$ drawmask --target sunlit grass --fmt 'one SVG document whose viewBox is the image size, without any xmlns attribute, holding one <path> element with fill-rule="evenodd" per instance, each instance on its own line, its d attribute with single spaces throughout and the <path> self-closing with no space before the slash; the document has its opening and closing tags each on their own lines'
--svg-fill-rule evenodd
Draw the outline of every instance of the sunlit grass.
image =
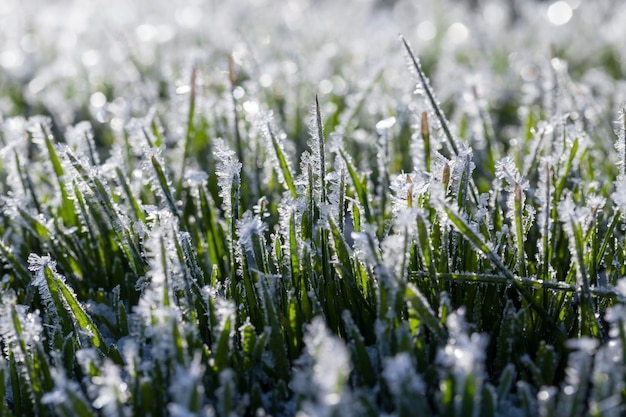
<svg viewBox="0 0 626 417">
<path fill-rule="evenodd" d="M 156 97 L 150 111 L 123 120 L 111 103 L 109 115 L 87 113 L 88 122 L 67 125 L 51 110 L 47 116 L 6 115 L 0 129 L 0 255 L 3 262 L 0 333 L 0 416 L 137 416 L 244 415 L 379 416 L 621 415 L 624 411 L 625 288 L 624 193 L 625 167 L 624 109 L 618 108 L 616 137 L 586 105 L 589 96 L 571 81 L 563 60 L 554 57 L 545 64 L 553 82 L 533 84 L 543 98 L 525 103 L 517 96 L 507 105 L 485 101 L 476 87 L 439 103 L 437 84 L 432 86 L 408 38 L 401 37 L 390 57 L 407 57 L 408 68 L 383 68 L 365 83 L 360 79 L 341 94 L 315 94 L 308 84 L 319 80 L 297 80 L 300 90 L 288 92 L 264 79 L 234 54 L 214 63 L 200 60 L 180 69 L 180 78 L 158 81 L 175 94 Z M 13 98 L 13 109 L 23 110 L 21 101 Z M 79 120 L 86 105 L 75 108 Z"/>
</svg>

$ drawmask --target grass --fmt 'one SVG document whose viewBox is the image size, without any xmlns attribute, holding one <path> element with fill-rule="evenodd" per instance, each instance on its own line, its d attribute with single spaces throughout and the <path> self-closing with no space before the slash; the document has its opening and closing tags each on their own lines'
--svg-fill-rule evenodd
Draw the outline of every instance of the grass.
<svg viewBox="0 0 626 417">
<path fill-rule="evenodd" d="M 609 138 L 583 110 L 564 106 L 586 100 L 556 57 L 550 63 L 556 85 L 540 84 L 541 94 L 572 98 L 556 104 L 544 99 L 523 106 L 513 99 L 514 111 L 481 101 L 476 89 L 465 112 L 457 101 L 440 102 L 408 40 L 401 36 L 394 53 L 407 56 L 408 67 L 399 78 L 405 91 L 418 87 L 405 110 L 397 103 L 383 71 L 351 97 L 304 95 L 311 114 L 309 122 L 291 96 L 274 93 L 232 56 L 222 59 L 222 77 L 213 82 L 214 65 L 199 61 L 190 66 L 178 95 L 161 97 L 152 110 L 118 128 L 112 120 L 63 125 L 51 110 L 47 116 L 19 115 L 23 102 L 13 100 L 17 114 L 2 120 L 0 139 L 0 254 L 2 261 L 0 344 L 0 416 L 108 416 L 275 415 L 608 416 L 624 414 L 626 331 L 624 209 L 624 110 L 619 108 L 617 135 Z M 513 127 L 515 143 L 499 139 Z M 367 109 L 383 100 L 379 112 Z M 514 126 L 497 120 L 516 119 Z"/>
</svg>

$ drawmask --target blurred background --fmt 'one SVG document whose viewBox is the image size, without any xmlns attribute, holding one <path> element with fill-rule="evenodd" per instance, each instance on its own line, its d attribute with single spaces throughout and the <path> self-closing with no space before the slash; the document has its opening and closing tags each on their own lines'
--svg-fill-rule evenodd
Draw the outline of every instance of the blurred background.
<svg viewBox="0 0 626 417">
<path fill-rule="evenodd" d="M 1 0 L 0 9 L 0 114 L 6 117 L 14 115 L 50 114 L 59 126 L 87 119 L 119 129 L 132 117 L 145 115 L 152 106 L 188 91 L 189 71 L 194 64 L 202 67 L 198 81 L 202 86 L 224 85 L 228 75 L 228 56 L 232 57 L 242 94 L 269 94 L 297 107 L 310 106 L 312 96 L 349 100 L 352 94 L 363 90 L 375 80 L 388 93 L 368 102 L 372 113 L 389 106 L 390 98 L 406 105 L 411 99 L 412 90 L 398 34 L 403 34 L 412 45 L 443 104 L 460 91 L 475 91 L 488 102 L 497 119 L 510 117 L 506 109 L 539 100 L 543 84 L 552 82 L 556 65 L 587 104 L 583 110 L 610 123 L 619 103 L 626 98 L 625 69 L 626 3 L 622 1 L 559 0 L 555 1 L 495 0 L 354 0 L 350 1 L 278 0 L 219 1 L 111 0 L 74 1 L 66 0 Z"/>
</svg>

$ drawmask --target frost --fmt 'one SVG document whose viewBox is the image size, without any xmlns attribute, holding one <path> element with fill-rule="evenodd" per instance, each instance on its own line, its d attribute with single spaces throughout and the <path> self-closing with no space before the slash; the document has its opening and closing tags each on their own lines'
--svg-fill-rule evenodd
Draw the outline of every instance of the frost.
<svg viewBox="0 0 626 417">
<path fill-rule="evenodd" d="M 45 138 L 50 135 L 49 133 L 51 129 L 52 125 L 52 121 L 49 117 L 43 116 L 31 116 L 27 121 L 26 127 L 28 131 L 32 137 L 33 142 L 41 147 L 45 147 Z"/>
<path fill-rule="evenodd" d="M 541 230 L 542 234 L 551 227 L 551 219 L 552 192 L 553 188 L 552 181 L 552 167 L 553 163 L 552 158 L 548 157 L 540 159 L 539 170 L 539 180 L 536 193 L 535 193 L 539 209 L 539 213 L 537 218 L 537 222 Z"/>
<path fill-rule="evenodd" d="M 250 211 L 246 211 L 243 215 L 241 219 L 237 221 L 236 227 L 239 240 L 239 244 L 243 247 L 246 252 L 254 252 L 253 241 L 255 236 L 263 241 L 264 241 L 263 236 L 267 229 L 267 227 L 259 215 L 253 215 Z M 262 260 L 256 260 L 260 262 Z"/>
<path fill-rule="evenodd" d="M 605 198 L 593 195 L 587 196 L 587 206 L 581 206 L 575 203 L 573 197 L 571 190 L 565 190 L 563 199 L 558 206 L 558 216 L 569 239 L 569 247 L 572 254 L 576 254 L 580 251 L 576 248 L 577 242 L 577 230 L 580 229 L 581 236 L 585 236 L 595 217 L 602 209 L 605 203 Z M 582 266 L 578 264 L 577 273 L 580 276 Z M 578 257 L 574 257 L 574 260 L 579 263 Z"/>
<path fill-rule="evenodd" d="M 618 180 L 626 178 L 626 107 L 622 105 L 618 113 L 618 119 L 616 122 L 617 126 L 615 129 L 615 134 L 617 137 L 615 144 L 615 148 L 618 154 L 617 166 L 619 167 L 619 175 Z"/>
<path fill-rule="evenodd" d="M 380 135 L 386 135 L 388 130 L 392 128 L 396 123 L 396 118 L 394 117 L 391 117 L 384 119 L 376 123 L 375 127 L 377 131 Z"/>
<path fill-rule="evenodd" d="M 111 417 L 123 415 L 122 409 L 124 404 L 128 401 L 130 394 L 126 383 L 121 376 L 121 371 L 119 367 L 109 360 L 105 360 L 99 368 L 99 375 L 91 377 L 92 386 L 89 393 L 94 407 L 102 410 L 104 416 Z"/>
<path fill-rule="evenodd" d="M 222 416 L 231 416 L 236 415 L 235 405 L 238 401 L 237 394 L 237 388 L 235 382 L 235 374 L 233 370 L 228 368 L 220 372 L 219 377 L 220 386 L 215 393 L 218 399 L 218 410 Z"/>
<path fill-rule="evenodd" d="M 324 204 L 326 203 L 326 166 L 325 143 L 320 105 L 316 96 L 316 103 L 311 109 L 309 117 L 308 127 L 309 131 L 309 139 L 307 143 L 309 149 L 309 153 L 303 155 L 301 159 L 302 175 L 307 176 L 310 170 L 314 180 L 314 189 L 310 191 L 314 194 L 316 200 Z M 308 186 L 308 177 L 305 182 Z"/>
<path fill-rule="evenodd" d="M 443 350 L 438 356 L 438 361 L 445 366 L 449 367 L 454 370 L 456 375 L 462 380 L 466 375 L 482 368 L 485 355 L 484 349 L 486 345 L 487 341 L 486 337 L 475 333 L 470 336 L 467 333 L 467 325 L 465 321 L 463 311 L 459 311 L 451 314 L 446 320 L 446 324 L 450 332 L 450 338 L 447 344 Z"/>
<path fill-rule="evenodd" d="M 260 128 L 264 139 L 264 148 L 268 155 L 269 156 L 268 161 L 270 164 L 272 171 L 276 173 L 279 181 L 282 185 L 286 186 L 286 179 L 277 152 L 281 152 L 284 158 L 288 169 L 291 170 L 292 165 L 290 161 L 288 152 L 286 150 L 287 136 L 282 132 L 276 133 L 273 120 L 273 115 L 270 113 L 261 118 L 261 124 Z M 274 149 L 277 145 L 278 150 Z"/>
<path fill-rule="evenodd" d="M 342 341 L 331 335 L 324 322 L 321 318 L 316 316 L 308 327 L 305 337 L 306 351 L 298 361 L 298 367 L 290 386 L 293 391 L 303 398 L 302 411 L 312 416 L 329 416 L 338 413 L 345 416 L 356 415 L 358 411 L 350 399 L 350 391 L 347 385 L 348 377 L 352 368 L 349 351 Z"/>
<path fill-rule="evenodd" d="M 22 117 L 13 117 L 6 120 L 0 123 L 0 144 L 3 144 L 0 148 L 0 160 L 6 175 L 6 182 L 10 189 L 11 196 L 11 200 L 17 200 L 18 205 L 20 200 L 26 200 L 25 194 L 26 192 L 19 170 L 21 166 L 19 164 L 24 164 L 29 158 L 29 148 L 27 139 L 26 120 Z"/>
<path fill-rule="evenodd" d="M 0 313 L 4 319 L 0 321 L 0 336 L 5 354 L 12 353 L 18 362 L 23 362 L 32 351 L 37 344 L 43 339 L 43 329 L 38 311 L 30 313 L 25 305 L 16 304 L 16 294 L 12 291 L 3 292 L 0 304 Z M 22 346 L 26 348 L 26 350 L 22 349 Z"/>
<path fill-rule="evenodd" d="M 175 381 L 170 385 L 170 394 L 173 402 L 168 405 L 168 409 L 174 414 L 179 416 L 190 415 L 197 415 L 190 410 L 195 409 L 200 409 L 202 405 L 199 400 L 204 396 L 203 384 L 201 382 L 205 371 L 200 353 L 196 352 L 189 366 L 185 367 L 181 366 L 177 367 L 173 380 Z"/>
<path fill-rule="evenodd" d="M 95 166 L 100 164 L 99 155 L 98 156 L 96 145 L 94 141 L 94 136 L 92 126 L 90 122 L 83 121 L 78 123 L 74 126 L 69 127 L 66 132 L 65 137 L 69 146 L 75 151 L 81 154 L 89 155 L 90 163 Z"/>
<path fill-rule="evenodd" d="M 404 392 L 417 393 L 424 393 L 426 388 L 424 383 L 420 376 L 416 374 L 414 365 L 408 353 L 402 352 L 391 358 L 386 359 L 382 375 L 391 391 L 394 396 L 401 396 Z"/>
<path fill-rule="evenodd" d="M 57 279 L 64 280 L 60 275 L 56 273 L 56 263 L 49 255 L 41 256 L 31 253 L 28 259 L 29 265 L 28 269 L 35 273 L 31 285 L 37 288 L 42 301 L 46 307 L 45 313 L 49 320 L 56 326 L 60 326 L 60 319 L 56 304 L 54 302 L 46 276 L 46 269 L 49 269 L 50 273 Z"/>
<path fill-rule="evenodd" d="M 214 155 L 219 160 L 216 174 L 218 177 L 218 182 L 221 190 L 219 194 L 223 201 L 223 206 L 226 218 L 232 218 L 234 209 L 233 204 L 233 193 L 239 188 L 240 174 L 242 166 L 241 162 L 237 161 L 235 152 L 228 147 L 222 139 L 216 139 Z"/>
<path fill-rule="evenodd" d="M 528 187 L 528 181 L 522 177 L 516 165 L 512 156 L 507 156 L 502 159 L 496 163 L 496 177 L 507 182 L 507 184 L 511 187 L 516 184 L 518 184 L 522 190 L 526 190 Z M 509 191 L 514 191 L 510 187 Z"/>
<path fill-rule="evenodd" d="M 71 402 L 79 401 L 86 405 L 87 404 L 87 400 L 81 391 L 80 385 L 75 381 L 68 378 L 64 370 L 55 367 L 50 369 L 51 376 L 54 383 L 54 387 L 52 391 L 45 393 L 42 397 L 42 404 L 58 407 L 57 410 L 62 410 L 64 405 L 66 405 Z"/>
<path fill-rule="evenodd" d="M 392 204 L 392 210 L 394 214 L 410 206 L 417 206 L 420 198 L 428 193 L 430 182 L 430 178 L 416 172 L 409 174 L 401 174 L 394 177 L 392 179 L 389 187 L 393 193 L 391 197 Z"/>
</svg>

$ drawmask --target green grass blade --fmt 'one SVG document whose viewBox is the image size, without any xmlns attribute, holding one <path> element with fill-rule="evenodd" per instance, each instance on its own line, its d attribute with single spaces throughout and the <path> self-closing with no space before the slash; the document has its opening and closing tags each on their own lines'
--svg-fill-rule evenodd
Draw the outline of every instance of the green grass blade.
<svg viewBox="0 0 626 417">
<path fill-rule="evenodd" d="M 417 74 L 422 87 L 425 92 L 430 103 L 441 125 L 445 135 L 455 155 L 459 155 L 459 151 L 444 114 L 438 102 L 435 97 L 428 80 L 421 67 L 420 61 L 415 55 L 412 49 L 404 37 L 400 36 L 401 41 Z"/>
<path fill-rule="evenodd" d="M 101 335 L 97 327 L 91 318 L 80 304 L 75 295 L 73 290 L 67 285 L 60 278 L 55 276 L 50 268 L 46 266 L 46 277 L 49 287 L 55 287 L 59 290 L 67 305 L 71 311 L 78 327 L 75 331 L 90 334 L 93 345 L 97 348 L 104 354 L 106 354 L 107 348 Z"/>
<path fill-rule="evenodd" d="M 447 340 L 447 332 L 437 316 L 429 304 L 426 298 L 419 290 L 416 286 L 409 282 L 406 287 L 405 298 L 410 309 L 414 310 L 418 318 L 441 340 Z"/>
<path fill-rule="evenodd" d="M 272 142 L 273 147 L 277 157 L 279 164 L 285 183 L 293 198 L 297 198 L 297 193 L 290 167 L 288 163 L 285 155 L 276 135 L 275 136 L 274 132 L 269 122 L 267 125 L 267 130 Z"/>
</svg>

